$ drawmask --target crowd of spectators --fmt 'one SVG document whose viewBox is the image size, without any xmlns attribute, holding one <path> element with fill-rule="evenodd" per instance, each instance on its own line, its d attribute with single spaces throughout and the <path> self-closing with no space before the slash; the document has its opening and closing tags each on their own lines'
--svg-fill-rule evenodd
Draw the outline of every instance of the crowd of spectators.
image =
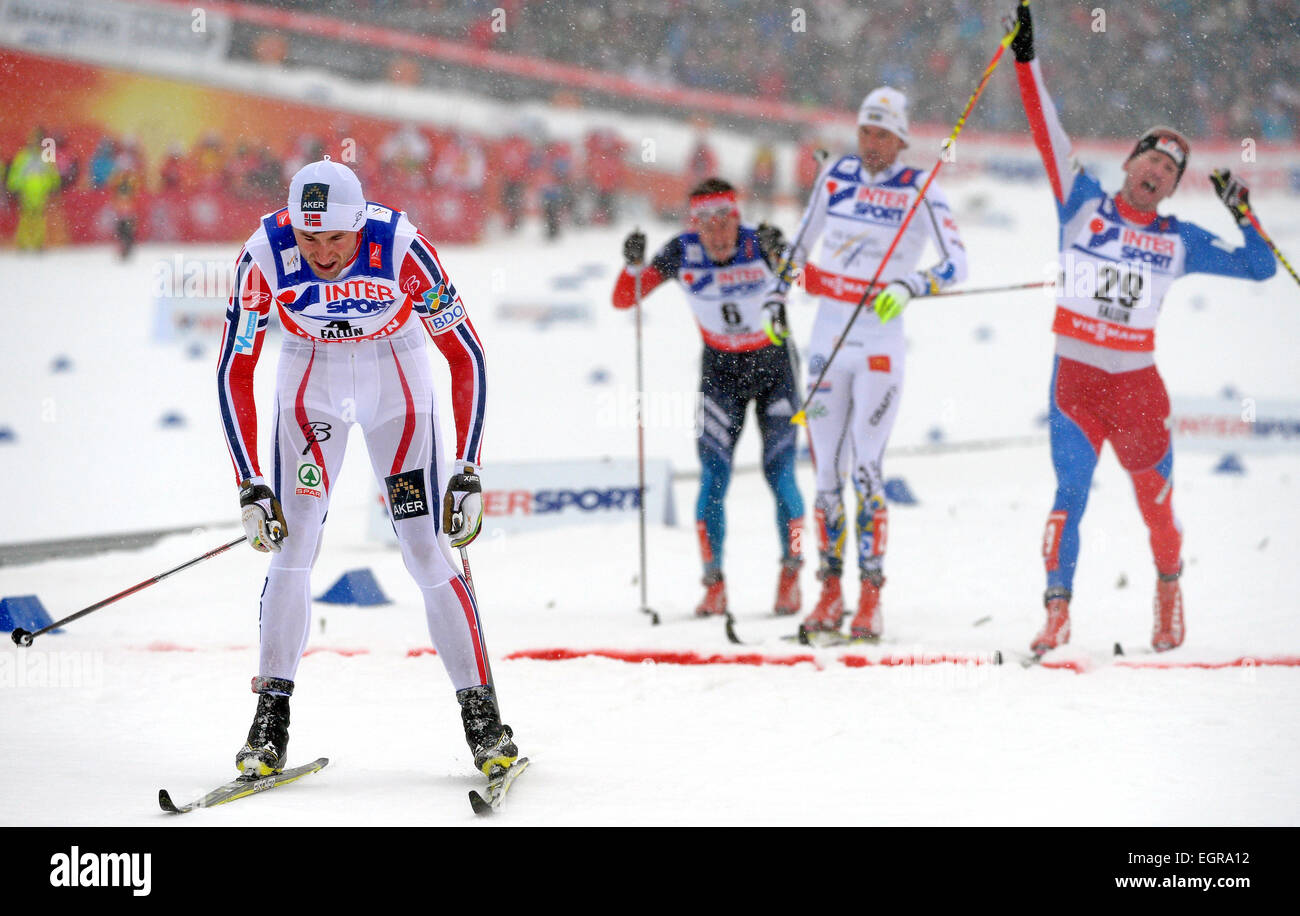
<svg viewBox="0 0 1300 916">
<path fill-rule="evenodd" d="M 461 41 L 481 48 L 561 62 L 633 78 L 650 85 L 699 89 L 838 110 L 852 110 L 871 87 L 888 83 L 909 93 L 915 118 L 948 125 L 958 116 L 993 48 L 1001 15 L 1010 12 L 1014 0 L 872 0 L 815 0 L 789 5 L 747 0 L 253 0 L 280 9 L 327 15 L 417 34 Z M 1294 142 L 1300 120 L 1300 14 L 1294 0 L 1150 0 L 1139 4 L 1061 4 L 1039 16 L 1036 37 L 1050 84 L 1070 133 L 1081 137 L 1128 138 L 1153 123 L 1169 123 L 1198 138 Z M 981 106 L 981 123 L 994 129 L 1021 130 L 1024 123 L 1015 89 L 999 78 Z M 453 79 L 446 67 L 426 67 L 424 82 Z M 483 77 L 477 84 L 502 91 L 509 82 Z M 377 63 L 372 66 L 376 78 L 394 73 Z"/>
<path fill-rule="evenodd" d="M 548 236 L 555 237 L 563 225 L 612 223 L 628 181 L 627 143 L 610 130 L 591 130 L 580 144 L 540 140 L 519 131 L 497 138 L 407 123 L 376 129 L 340 123 L 325 136 L 302 135 L 276 148 L 241 139 L 227 142 L 218 131 L 206 134 L 187 145 L 162 142 L 162 151 L 150 157 L 137 137 L 114 134 L 94 124 L 36 125 L 26 131 L 0 130 L 0 239 L 12 236 L 18 247 L 38 249 L 87 236 L 116 237 L 125 255 L 137 240 L 182 240 L 193 226 L 187 215 L 204 198 L 236 212 L 267 213 L 281 206 L 289 179 L 303 165 L 329 154 L 355 169 L 372 199 L 400 201 L 409 210 L 422 200 L 441 211 L 449 199 L 471 209 L 478 223 L 497 217 L 506 230 L 515 231 L 530 213 L 543 217 Z M 97 220 L 105 224 L 96 228 L 83 224 Z"/>
</svg>

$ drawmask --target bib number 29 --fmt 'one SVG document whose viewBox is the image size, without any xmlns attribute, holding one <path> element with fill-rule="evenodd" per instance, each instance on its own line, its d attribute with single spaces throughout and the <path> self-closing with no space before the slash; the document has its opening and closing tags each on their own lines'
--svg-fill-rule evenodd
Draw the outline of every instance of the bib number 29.
<svg viewBox="0 0 1300 916">
<path fill-rule="evenodd" d="M 1134 308 L 1140 304 L 1143 287 L 1143 276 L 1140 271 L 1120 269 L 1113 265 L 1105 264 L 1098 268 L 1097 288 L 1093 299 L 1109 302 L 1114 301 L 1127 308 Z"/>
</svg>

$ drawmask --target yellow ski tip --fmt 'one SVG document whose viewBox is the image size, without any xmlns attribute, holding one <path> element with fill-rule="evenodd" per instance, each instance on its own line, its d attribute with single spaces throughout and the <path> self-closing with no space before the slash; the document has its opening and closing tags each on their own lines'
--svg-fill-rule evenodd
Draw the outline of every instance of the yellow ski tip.
<svg viewBox="0 0 1300 916">
<path fill-rule="evenodd" d="M 795 413 L 791 418 L 790 422 L 796 425 L 806 427 L 807 425 L 807 420 L 805 411 L 801 410 Z"/>
</svg>

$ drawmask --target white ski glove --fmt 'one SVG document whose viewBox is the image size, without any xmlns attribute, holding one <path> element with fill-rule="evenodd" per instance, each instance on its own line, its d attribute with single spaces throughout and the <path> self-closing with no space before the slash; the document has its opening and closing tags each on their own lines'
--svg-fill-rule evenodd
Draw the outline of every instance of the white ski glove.
<svg viewBox="0 0 1300 916">
<path fill-rule="evenodd" d="M 464 461 L 456 461 L 456 471 L 449 480 L 443 506 L 443 527 L 449 538 L 452 547 L 459 548 L 469 545 L 478 535 L 481 528 L 483 510 L 480 479 L 473 465 Z"/>
<path fill-rule="evenodd" d="M 261 552 L 279 552 L 283 541 L 289 534 L 280 502 L 260 476 L 240 483 L 241 518 L 250 546 Z"/>
</svg>

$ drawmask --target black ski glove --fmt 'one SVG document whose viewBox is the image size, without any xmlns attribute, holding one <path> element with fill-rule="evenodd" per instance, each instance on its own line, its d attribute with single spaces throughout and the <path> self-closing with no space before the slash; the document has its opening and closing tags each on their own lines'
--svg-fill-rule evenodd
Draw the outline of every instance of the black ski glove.
<svg viewBox="0 0 1300 916">
<path fill-rule="evenodd" d="M 777 226 L 764 222 L 759 224 L 756 231 L 761 251 L 765 260 L 772 269 L 776 270 L 784 254 L 786 243 L 782 230 Z"/>
<path fill-rule="evenodd" d="M 1019 29 L 1011 44 L 1016 61 L 1020 63 L 1027 63 L 1033 60 L 1035 55 L 1033 41 L 1032 20 L 1028 5 L 1024 3 L 1019 3 L 1016 10 L 1016 20 L 1019 24 Z"/>
<path fill-rule="evenodd" d="M 623 256 L 626 263 L 630 266 L 638 266 L 644 263 L 646 248 L 646 235 L 639 230 L 635 230 L 625 238 L 623 249 Z"/>
<path fill-rule="evenodd" d="M 1245 184 L 1238 179 L 1233 177 L 1229 169 L 1219 169 L 1211 173 L 1210 179 L 1217 195 L 1229 210 L 1238 225 L 1243 227 L 1251 223 L 1245 212 L 1249 209 L 1248 190 Z"/>
</svg>

